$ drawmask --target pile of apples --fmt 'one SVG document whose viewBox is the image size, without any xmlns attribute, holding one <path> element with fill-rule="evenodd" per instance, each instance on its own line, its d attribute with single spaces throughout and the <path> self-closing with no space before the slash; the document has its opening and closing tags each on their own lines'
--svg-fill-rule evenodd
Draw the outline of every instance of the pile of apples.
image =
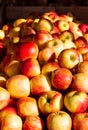
<svg viewBox="0 0 88 130">
<path fill-rule="evenodd" d="M 49 11 L 51 12 L 46 12 L 40 15 L 33 15 L 26 18 L 20 18 L 16 19 L 13 23 L 8 23 L 4 25 L 0 30 L 0 130 L 88 130 L 88 25 L 77 20 L 73 15 L 69 13 L 65 14 L 58 14 L 57 12 Z"/>
</svg>

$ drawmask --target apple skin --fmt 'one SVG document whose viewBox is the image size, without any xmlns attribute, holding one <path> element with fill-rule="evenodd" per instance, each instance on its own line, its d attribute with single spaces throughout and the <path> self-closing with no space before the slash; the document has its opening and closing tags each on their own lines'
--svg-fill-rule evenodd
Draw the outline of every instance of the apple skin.
<svg viewBox="0 0 88 130">
<path fill-rule="evenodd" d="M 24 61 L 31 58 L 37 58 L 38 54 L 38 50 L 39 52 L 37 44 L 35 42 L 31 41 L 28 42 L 25 42 L 20 44 L 19 47 L 19 51 L 17 57 L 19 61 Z"/>
<path fill-rule="evenodd" d="M 27 60 L 23 62 L 22 61 L 21 73 L 26 76 L 30 79 L 34 77 L 35 76 L 39 75 L 40 73 L 40 65 L 38 60 L 34 58 L 32 58 Z"/>
<path fill-rule="evenodd" d="M 88 93 L 88 74 L 86 73 L 80 72 L 82 73 L 78 73 L 74 74 L 73 79 L 73 81 L 71 85 L 71 89 L 74 90 L 81 91 L 87 93 Z"/>
<path fill-rule="evenodd" d="M 58 111 L 62 109 L 63 107 L 63 96 L 60 92 L 52 90 L 47 92 L 46 92 L 41 95 L 38 99 L 38 104 L 40 111 L 43 115 L 48 115 L 49 113 Z"/>
<path fill-rule="evenodd" d="M 38 116 L 27 116 L 23 124 L 23 130 L 43 130 L 44 126 L 44 122 L 43 122 L 42 118 L 41 118 Z"/>
<path fill-rule="evenodd" d="M 8 91 L 11 97 L 15 99 L 18 99 L 25 96 L 29 96 L 30 92 L 30 82 L 28 77 L 24 75 L 20 74 L 19 75 L 15 75 L 7 79 L 6 84 L 6 88 Z"/>
<path fill-rule="evenodd" d="M 9 102 L 10 98 L 10 93 L 7 91 L 8 90 L 2 87 L 0 87 L 0 110 L 1 110 L 7 106 Z"/>
<path fill-rule="evenodd" d="M 4 129 L 8 130 L 12 130 L 10 129 L 17 130 L 22 130 L 22 121 L 21 117 L 15 114 L 9 114 L 5 116 L 5 119 L 4 117 L 1 123 L 1 130 L 6 130 Z"/>
<path fill-rule="evenodd" d="M 48 75 L 40 74 L 34 77 L 30 80 L 30 90 L 31 94 L 38 97 L 43 93 L 51 90 L 51 86 L 50 79 Z"/>
<path fill-rule="evenodd" d="M 69 69 L 63 68 L 58 68 L 60 69 L 56 69 L 56 70 L 52 72 L 51 81 L 51 83 L 53 86 L 54 87 L 58 90 L 63 91 L 67 89 L 67 87 L 68 89 L 72 81 L 73 76 L 72 75 L 71 71 Z"/>
<path fill-rule="evenodd" d="M 73 130 L 88 130 L 88 112 L 83 112 L 85 113 L 79 113 L 73 116 L 73 121 L 72 119 L 73 125 Z"/>
<path fill-rule="evenodd" d="M 35 98 L 31 97 L 24 97 L 20 98 L 17 102 L 17 111 L 18 115 L 22 118 L 24 118 L 28 116 L 31 116 L 36 115 L 34 116 L 38 115 L 39 115 L 38 105 L 37 104 L 37 100 Z"/>
<path fill-rule="evenodd" d="M 70 116 L 67 112 L 63 111 L 56 111 L 58 112 L 53 112 L 48 115 L 46 121 L 47 129 L 50 130 L 71 130 L 72 126 L 72 120 Z"/>
<path fill-rule="evenodd" d="M 72 113 L 76 113 L 85 112 L 87 110 L 88 104 L 88 98 L 87 93 L 81 91 L 81 92 L 73 90 L 65 94 L 64 99 L 64 105 L 67 109 L 68 111 Z"/>
<path fill-rule="evenodd" d="M 79 62 L 80 62 L 80 58 L 81 54 L 75 49 L 71 48 L 69 49 L 65 49 L 59 54 L 58 59 L 58 64 L 62 67 L 64 67 L 70 69 L 75 68 L 75 65 L 76 67 Z"/>
<path fill-rule="evenodd" d="M 80 62 L 77 67 L 77 73 L 88 73 L 88 61 L 82 61 L 84 62 Z"/>
</svg>

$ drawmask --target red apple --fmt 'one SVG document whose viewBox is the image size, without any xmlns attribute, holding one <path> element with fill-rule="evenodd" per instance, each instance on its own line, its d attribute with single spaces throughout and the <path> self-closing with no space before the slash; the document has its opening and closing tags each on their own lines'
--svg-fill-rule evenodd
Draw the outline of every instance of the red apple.
<svg viewBox="0 0 88 130">
<path fill-rule="evenodd" d="M 17 112 L 20 117 L 24 118 L 28 116 L 32 116 L 35 115 L 35 116 L 39 115 L 38 105 L 37 104 L 37 100 L 35 98 L 31 97 L 24 97 L 20 98 L 17 102 Z"/>
<path fill-rule="evenodd" d="M 62 90 L 60 91 L 65 90 L 68 88 L 69 88 L 69 85 L 70 87 L 72 80 L 72 76 L 73 78 L 71 71 L 69 69 L 63 68 L 60 68 L 56 69 L 56 70 L 52 72 L 51 82 L 53 86 L 54 87 L 58 90 Z"/>
<path fill-rule="evenodd" d="M 37 58 L 38 54 L 38 47 L 36 43 L 32 41 L 27 42 L 21 43 L 19 47 L 18 58 L 20 61 L 24 61 L 31 58 Z"/>
<path fill-rule="evenodd" d="M 69 92 L 65 94 L 64 100 L 64 104 L 68 111 L 72 113 L 76 113 L 85 112 L 87 110 L 88 104 L 88 98 L 87 93 L 80 91 L 82 92 L 72 90 L 72 91 Z"/>
<path fill-rule="evenodd" d="M 37 116 L 34 116 L 30 115 L 32 116 L 27 116 L 23 124 L 23 130 L 43 130 L 44 126 L 44 123 L 41 117 Z"/>
<path fill-rule="evenodd" d="M 88 32 L 88 24 L 83 23 L 79 25 L 79 28 L 82 32 L 84 34 Z"/>
<path fill-rule="evenodd" d="M 50 79 L 48 75 L 40 74 L 36 76 L 31 79 L 30 82 L 31 94 L 35 96 L 39 96 L 43 93 L 51 90 L 51 86 Z"/>
<path fill-rule="evenodd" d="M 46 122 L 47 128 L 49 130 L 71 130 L 72 128 L 72 120 L 70 116 L 67 112 L 63 111 L 59 111 L 51 113 L 47 116 Z"/>
<path fill-rule="evenodd" d="M 58 111 L 62 109 L 63 107 L 63 96 L 60 92 L 52 90 L 47 92 L 46 92 L 41 95 L 38 100 L 38 104 L 40 111 L 43 115 L 48 115 L 49 113 Z"/>
<path fill-rule="evenodd" d="M 84 92 L 88 93 L 88 74 L 86 73 L 81 72 L 79 73 L 74 74 L 73 79 L 73 81 L 71 85 L 72 90 L 75 90 Z"/>
<path fill-rule="evenodd" d="M 0 87 L 0 110 L 1 110 L 7 106 L 9 102 L 10 98 L 10 93 L 7 91 L 8 90 L 2 87 Z"/>
<path fill-rule="evenodd" d="M 84 62 L 80 62 L 77 67 L 77 73 L 88 73 L 88 61 L 82 61 Z"/>
<path fill-rule="evenodd" d="M 34 58 L 30 58 L 32 59 L 29 59 L 23 62 L 22 65 L 21 70 L 22 74 L 27 76 L 27 77 L 31 78 L 40 74 L 40 65 L 38 60 Z"/>
<path fill-rule="evenodd" d="M 73 130 L 88 130 L 88 112 L 83 112 L 85 113 L 79 113 L 73 116 L 73 121 L 72 119 L 73 124 L 72 122 L 73 126 Z"/>
</svg>

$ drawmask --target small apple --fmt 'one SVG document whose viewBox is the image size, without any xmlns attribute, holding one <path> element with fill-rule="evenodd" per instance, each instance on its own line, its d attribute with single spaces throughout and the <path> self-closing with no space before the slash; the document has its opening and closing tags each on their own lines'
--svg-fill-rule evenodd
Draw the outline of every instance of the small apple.
<svg viewBox="0 0 88 130">
<path fill-rule="evenodd" d="M 60 92 L 52 90 L 49 91 L 42 94 L 41 95 L 38 99 L 38 104 L 40 111 L 43 115 L 48 115 L 49 113 L 58 111 L 62 109 L 63 107 L 63 96 Z"/>
<path fill-rule="evenodd" d="M 22 121 L 21 117 L 16 114 L 9 114 L 5 116 L 5 119 L 4 117 L 1 123 L 1 130 L 6 130 L 4 129 L 9 130 L 22 130 Z"/>
<path fill-rule="evenodd" d="M 0 87 L 1 85 L 4 89 L 5 88 L 7 77 L 3 75 L 0 75 Z"/>
<path fill-rule="evenodd" d="M 88 24 L 83 23 L 79 25 L 79 28 L 82 32 L 84 34 L 88 32 Z"/>
<path fill-rule="evenodd" d="M 48 47 L 46 47 L 44 48 L 39 51 L 38 58 L 39 63 L 42 65 L 46 64 L 48 62 L 54 62 L 56 58 L 56 55 L 53 49 Z"/>
<path fill-rule="evenodd" d="M 82 61 L 84 62 L 80 62 L 77 67 L 77 73 L 88 73 L 88 61 Z"/>
<path fill-rule="evenodd" d="M 64 104 L 68 111 L 72 113 L 76 113 L 85 112 L 87 110 L 88 104 L 88 98 L 87 93 L 81 91 L 81 92 L 73 90 L 65 94 L 64 100 Z"/>
<path fill-rule="evenodd" d="M 39 52 L 37 44 L 34 42 L 32 41 L 27 42 L 21 43 L 19 47 L 18 58 L 20 61 L 24 61 L 31 58 L 37 58 L 38 54 L 38 50 Z"/>
<path fill-rule="evenodd" d="M 35 98 L 31 97 L 25 97 L 25 96 L 21 98 L 17 101 L 17 111 L 18 115 L 22 118 L 24 118 L 28 116 L 33 116 L 36 115 L 34 116 L 39 115 L 38 105 L 37 104 L 37 100 Z"/>
<path fill-rule="evenodd" d="M 30 80 L 30 90 L 31 94 L 35 96 L 39 96 L 44 92 L 50 91 L 51 90 L 51 86 L 50 79 L 48 75 L 40 74 L 34 77 Z"/>
<path fill-rule="evenodd" d="M 72 90 L 82 91 L 83 92 L 88 93 L 88 74 L 86 73 L 81 72 L 79 73 L 74 74 L 73 79 L 73 81 L 71 85 Z"/>
<path fill-rule="evenodd" d="M 22 74 L 27 76 L 29 78 L 34 78 L 32 77 L 36 76 L 40 74 L 40 65 L 38 60 L 34 58 L 30 58 L 32 59 L 29 59 L 25 61 L 22 63 L 21 72 Z"/>
<path fill-rule="evenodd" d="M 70 86 L 70 85 L 72 81 L 73 76 L 72 75 L 71 71 L 69 69 L 65 68 L 60 68 L 56 69 L 56 70 L 52 72 L 51 81 L 51 82 L 53 86 L 54 87 L 58 90 L 62 90 L 60 91 L 65 90 Z"/>
<path fill-rule="evenodd" d="M 34 116 L 30 115 L 32 116 L 27 116 L 23 124 L 23 130 L 43 130 L 44 126 L 44 122 L 41 117 L 37 116 Z"/>
<path fill-rule="evenodd" d="M 0 87 L 0 110 L 1 110 L 7 106 L 9 102 L 10 98 L 10 93 L 7 91 L 8 90 L 2 87 Z"/>
<path fill-rule="evenodd" d="M 3 40 L 5 38 L 5 34 L 4 30 L 0 29 L 0 40 Z"/>
<path fill-rule="evenodd" d="M 73 14 L 72 13 L 69 13 L 65 14 L 60 14 L 60 19 L 63 20 L 64 20 L 68 22 L 73 22 L 74 18 Z"/>
<path fill-rule="evenodd" d="M 78 50 L 82 56 L 84 56 L 88 51 L 88 45 L 84 47 L 80 47 L 76 50 Z"/>
<path fill-rule="evenodd" d="M 58 59 L 58 64 L 62 67 L 64 67 L 70 69 L 74 68 L 76 65 L 77 67 L 77 65 L 80 61 L 80 53 L 74 48 L 75 49 L 71 48 L 69 49 L 65 49 L 59 54 Z M 81 56 L 81 58 L 82 58 L 82 57 Z"/>
<path fill-rule="evenodd" d="M 44 30 L 40 30 L 39 32 L 38 30 L 33 39 L 36 43 L 38 46 L 39 50 L 44 48 L 47 41 L 52 40 L 53 39 L 52 35 L 48 32 Z"/>
<path fill-rule="evenodd" d="M 67 112 L 63 111 L 56 111 L 58 112 L 53 112 L 48 115 L 46 121 L 47 129 L 50 130 L 71 130 L 72 128 L 72 120 L 70 116 Z"/>
<path fill-rule="evenodd" d="M 20 18 L 16 19 L 13 23 L 13 27 L 21 26 L 24 22 L 25 24 L 27 20 L 24 18 Z"/>
<path fill-rule="evenodd" d="M 2 30 L 4 31 L 6 37 L 8 35 L 10 31 L 13 27 L 14 26 L 10 23 L 7 23 L 2 26 Z"/>
<path fill-rule="evenodd" d="M 20 74 L 16 75 L 15 75 L 7 79 L 6 84 L 6 89 L 7 89 L 9 93 L 12 98 L 18 99 L 25 96 L 29 96 L 30 92 L 30 82 L 28 77 L 24 75 Z"/>
<path fill-rule="evenodd" d="M 73 126 L 73 130 L 88 130 L 88 112 L 83 112 L 85 113 L 79 113 L 73 116 L 72 122 Z"/>
</svg>

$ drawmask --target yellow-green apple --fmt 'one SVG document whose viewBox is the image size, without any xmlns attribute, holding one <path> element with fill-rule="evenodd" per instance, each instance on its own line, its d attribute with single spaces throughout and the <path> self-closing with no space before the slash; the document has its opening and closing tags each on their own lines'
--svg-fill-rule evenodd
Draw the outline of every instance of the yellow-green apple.
<svg viewBox="0 0 88 130">
<path fill-rule="evenodd" d="M 25 120 L 23 124 L 23 130 L 43 130 L 44 128 L 44 121 L 43 120 L 40 116 L 36 115 L 37 116 L 30 115 L 32 116 L 27 116 L 25 119 Z"/>
<path fill-rule="evenodd" d="M 63 20 L 62 21 L 61 19 L 57 21 L 57 26 L 61 33 L 62 32 L 66 30 L 69 30 L 69 23 L 67 21 Z"/>
<path fill-rule="evenodd" d="M 39 63 L 42 65 L 42 66 L 48 62 L 54 62 L 56 58 L 56 56 L 55 52 L 52 48 L 46 47 L 42 49 L 39 51 L 38 58 Z"/>
<path fill-rule="evenodd" d="M 59 68 L 59 66 L 57 62 L 49 62 L 45 64 L 44 64 L 41 69 L 41 73 L 44 74 L 50 74 L 55 70 Z"/>
<path fill-rule="evenodd" d="M 46 125 L 48 130 L 71 130 L 72 128 L 72 120 L 70 116 L 67 112 L 63 111 L 56 111 L 58 112 L 53 112 L 48 115 L 46 119 Z"/>
<path fill-rule="evenodd" d="M 17 112 L 20 117 L 24 118 L 28 116 L 31 116 L 36 115 L 34 116 L 39 115 L 39 111 L 37 103 L 37 100 L 33 97 L 28 97 L 30 96 L 26 97 L 25 96 L 21 98 L 17 101 Z"/>
<path fill-rule="evenodd" d="M 16 19 L 13 23 L 13 27 L 23 26 L 22 25 L 24 22 L 25 24 L 27 20 L 24 18 L 20 18 Z"/>
<path fill-rule="evenodd" d="M 72 22 L 74 19 L 74 17 L 72 13 L 69 13 L 65 14 L 60 14 L 59 16 L 61 20 L 64 20 L 68 22 Z"/>
<path fill-rule="evenodd" d="M 44 74 L 40 74 L 34 77 L 30 80 L 30 90 L 31 94 L 35 96 L 39 96 L 43 93 L 51 90 L 51 84 L 49 76 Z"/>
<path fill-rule="evenodd" d="M 11 60 L 11 61 L 6 64 L 5 63 L 4 69 L 4 73 L 9 77 L 13 76 L 14 75 L 20 74 L 21 72 L 21 62 L 17 60 Z"/>
<path fill-rule="evenodd" d="M 9 93 L 12 98 L 18 99 L 25 96 L 29 96 L 30 92 L 30 82 L 28 77 L 24 75 L 20 74 L 19 75 L 15 75 L 7 79 L 6 84 L 6 89 L 7 89 Z"/>
<path fill-rule="evenodd" d="M 56 112 L 62 110 L 63 106 L 63 96 L 60 92 L 53 90 L 51 90 L 42 94 L 41 95 L 38 99 L 38 106 L 40 111 L 43 115 L 47 115 L 52 112 Z"/>
<path fill-rule="evenodd" d="M 9 130 L 22 130 L 22 121 L 21 117 L 16 114 L 9 114 L 5 116 L 5 119 L 4 117 L 1 123 L 1 130 L 6 130 L 4 129 Z"/>
<path fill-rule="evenodd" d="M 62 41 L 58 38 L 54 38 L 51 40 L 47 41 L 45 46 L 51 48 L 52 48 L 55 53 L 56 57 L 57 58 L 60 53 L 64 48 L 64 45 Z"/>
<path fill-rule="evenodd" d="M 34 58 L 30 58 L 32 59 L 29 59 L 23 62 L 22 65 L 21 70 L 22 74 L 27 76 L 27 77 L 31 78 L 35 76 L 39 75 L 41 70 L 40 69 L 40 65 L 38 60 Z"/>
<path fill-rule="evenodd" d="M 82 32 L 84 34 L 88 32 L 88 24 L 84 23 L 80 23 L 82 24 L 79 24 L 79 28 Z"/>
<path fill-rule="evenodd" d="M 69 87 L 71 84 L 73 76 L 70 70 L 66 68 L 59 68 L 55 70 L 52 72 L 51 80 L 51 84 L 54 85 L 52 86 L 58 90 L 62 90 L 60 91 L 65 90 L 68 88 L 69 88 Z"/>
<path fill-rule="evenodd" d="M 44 31 L 51 32 L 53 29 L 53 23 L 49 20 L 45 18 L 40 18 L 37 25 L 36 29 L 37 31 L 42 30 L 46 30 Z"/>
<path fill-rule="evenodd" d="M 82 61 L 84 62 L 80 62 L 77 67 L 77 73 L 83 73 L 81 72 L 85 73 L 88 73 L 88 61 Z"/>
<path fill-rule="evenodd" d="M 69 92 L 65 94 L 64 99 L 64 105 L 68 111 L 72 113 L 76 113 L 85 112 L 87 110 L 88 106 L 88 97 L 87 93 L 81 91 L 81 92 L 73 90 L 71 91 L 69 91 Z"/>
<path fill-rule="evenodd" d="M 0 87 L 0 110 L 1 110 L 7 106 L 9 102 L 10 98 L 10 93 L 7 91 L 8 90 L 2 87 Z"/>
<path fill-rule="evenodd" d="M 55 23 L 58 19 L 59 21 L 59 15 L 54 11 L 49 11 L 51 12 L 46 12 L 42 14 L 42 17 L 45 18 L 49 20 L 53 23 Z"/>
<path fill-rule="evenodd" d="M 58 59 L 58 64 L 62 67 L 64 67 L 70 69 L 74 68 L 76 65 L 77 67 L 77 65 L 80 61 L 81 59 L 79 58 L 82 58 L 81 54 L 78 52 L 80 51 L 78 51 L 74 48 L 68 48 L 70 49 L 65 49 L 59 54 Z"/>
<path fill-rule="evenodd" d="M 31 58 L 37 58 L 39 50 L 37 44 L 35 42 L 31 41 L 27 42 L 25 42 L 21 43 L 19 47 L 18 58 L 20 61 L 24 61 Z"/>
<path fill-rule="evenodd" d="M 48 41 L 53 39 L 52 35 L 48 32 L 44 30 L 40 30 L 39 32 L 38 30 L 33 39 L 35 41 L 39 48 L 39 50 L 44 48 L 45 47 L 45 43 Z"/>
<path fill-rule="evenodd" d="M 85 113 L 79 113 L 73 116 L 72 122 L 73 130 L 88 130 L 88 112 L 83 112 Z"/>
<path fill-rule="evenodd" d="M 75 90 L 84 92 L 88 93 L 88 74 L 86 73 L 81 72 L 79 73 L 74 74 L 73 79 L 73 81 L 71 85 L 72 90 Z"/>
</svg>

